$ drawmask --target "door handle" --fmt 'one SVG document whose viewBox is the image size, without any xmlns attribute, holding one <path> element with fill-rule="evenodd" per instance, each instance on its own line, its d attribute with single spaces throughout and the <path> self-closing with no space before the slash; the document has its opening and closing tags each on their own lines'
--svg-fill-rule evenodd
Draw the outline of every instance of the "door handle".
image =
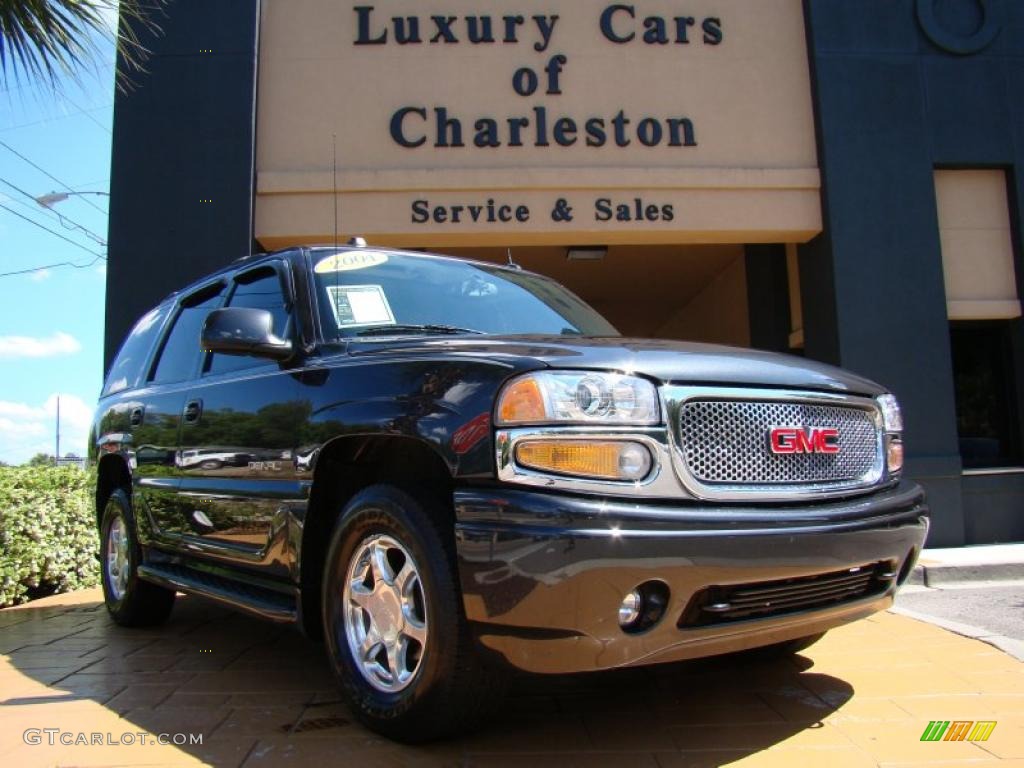
<svg viewBox="0 0 1024 768">
<path fill-rule="evenodd" d="M 183 419 L 186 424 L 194 424 L 199 421 L 202 413 L 202 400 L 193 400 L 188 402 L 185 406 L 183 414 Z"/>
<path fill-rule="evenodd" d="M 137 427 L 143 425 L 144 415 L 144 407 L 135 407 L 130 412 L 129 422 L 131 427 Z"/>
</svg>

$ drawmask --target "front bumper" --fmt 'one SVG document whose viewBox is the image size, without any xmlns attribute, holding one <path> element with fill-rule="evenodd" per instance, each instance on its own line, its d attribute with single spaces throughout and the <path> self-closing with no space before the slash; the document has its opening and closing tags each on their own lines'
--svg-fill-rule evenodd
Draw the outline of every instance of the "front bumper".
<svg viewBox="0 0 1024 768">
<path fill-rule="evenodd" d="M 668 505 L 646 501 L 639 503 L 507 489 L 462 489 L 455 492 L 457 554 L 466 615 L 482 644 L 518 668 L 534 672 L 565 673 L 664 662 L 737 651 L 818 633 L 890 607 L 898 584 L 909 574 L 929 529 L 923 491 L 909 482 L 898 487 L 843 501 L 803 505 Z M 710 590 L 832 574 L 867 565 L 900 574 L 865 594 L 812 607 L 702 626 L 691 625 L 684 615 L 692 616 L 700 596 Z M 624 596 L 642 582 L 661 580 L 670 589 L 667 611 L 656 625 L 642 633 L 628 634 L 619 627 L 617 613 Z"/>
</svg>

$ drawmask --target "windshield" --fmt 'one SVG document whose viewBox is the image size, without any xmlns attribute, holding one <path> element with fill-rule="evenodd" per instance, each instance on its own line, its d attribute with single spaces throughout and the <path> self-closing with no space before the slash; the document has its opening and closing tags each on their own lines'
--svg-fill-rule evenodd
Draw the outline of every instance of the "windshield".
<svg viewBox="0 0 1024 768">
<path fill-rule="evenodd" d="M 327 341 L 356 336 L 446 333 L 479 333 L 499 335 L 553 335 L 618 336 L 616 330 L 592 308 L 554 281 L 514 269 L 432 257 L 359 249 L 344 251 L 313 251 L 313 264 L 321 323 Z"/>
</svg>

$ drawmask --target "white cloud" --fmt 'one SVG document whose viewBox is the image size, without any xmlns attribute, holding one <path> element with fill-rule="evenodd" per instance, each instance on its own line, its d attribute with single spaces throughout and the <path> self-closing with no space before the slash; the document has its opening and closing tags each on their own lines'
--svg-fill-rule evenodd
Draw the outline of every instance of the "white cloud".
<svg viewBox="0 0 1024 768">
<path fill-rule="evenodd" d="M 88 434 L 92 418 L 92 408 L 77 396 L 56 393 L 49 396 L 42 404 L 36 405 L 18 402 L 0 401 L 0 459 L 8 463 L 23 463 L 38 453 L 52 454 L 55 449 L 57 401 L 60 398 L 60 418 L 61 454 L 74 453 L 84 456 L 86 452 Z"/>
<path fill-rule="evenodd" d="M 43 338 L 20 336 L 0 336 L 0 359 L 23 358 L 40 358 L 75 354 L 81 350 L 81 344 L 72 335 L 62 332 L 57 332 L 47 338 Z"/>
<path fill-rule="evenodd" d="M 39 269 L 28 274 L 29 279 L 35 282 L 40 282 L 45 280 L 52 276 L 52 272 L 48 269 Z"/>
</svg>

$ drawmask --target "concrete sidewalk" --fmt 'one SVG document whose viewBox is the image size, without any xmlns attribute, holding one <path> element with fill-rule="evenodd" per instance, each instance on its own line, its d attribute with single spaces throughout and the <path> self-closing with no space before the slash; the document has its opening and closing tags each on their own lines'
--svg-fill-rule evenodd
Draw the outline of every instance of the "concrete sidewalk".
<svg viewBox="0 0 1024 768">
<path fill-rule="evenodd" d="M 1024 543 L 944 548 L 924 549 L 908 583 L 932 587 L 955 583 L 978 581 L 1009 581 L 1024 580 Z"/>
<path fill-rule="evenodd" d="M 902 616 L 886 613 L 834 630 L 803 654 L 780 662 L 753 661 L 727 657 L 601 674 L 518 678 L 507 702 L 488 729 L 456 740 L 412 749 L 385 741 L 357 725 L 340 701 L 321 647 L 306 640 L 296 632 L 230 612 L 191 597 L 181 597 L 168 624 L 154 630 L 117 628 L 107 617 L 99 590 L 89 590 L 0 611 L 0 763 L 11 766 L 209 765 L 255 767 L 268 765 L 437 766 L 630 766 L 634 768 L 706 767 L 730 764 L 761 766 L 931 766 L 959 763 L 977 768 L 1024 766 L 1024 665 L 990 646 Z M 920 741 L 930 721 L 996 721 L 988 741 Z M 192 740 L 181 745 L 152 743 L 160 734 Z"/>
</svg>

